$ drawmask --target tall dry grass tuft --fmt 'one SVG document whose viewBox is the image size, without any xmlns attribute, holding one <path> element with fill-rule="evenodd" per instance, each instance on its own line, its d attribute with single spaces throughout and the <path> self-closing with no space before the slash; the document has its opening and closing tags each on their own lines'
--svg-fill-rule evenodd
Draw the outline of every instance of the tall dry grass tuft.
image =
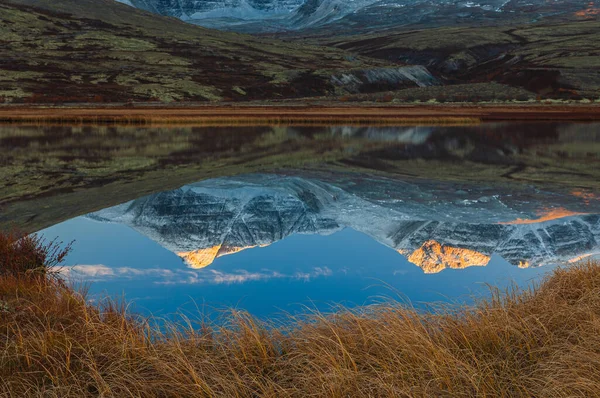
<svg viewBox="0 0 600 398">
<path fill-rule="evenodd" d="M 27 235 L 12 231 L 13 232 L 0 233 L 0 275 L 13 275 L 26 276 L 56 274 L 58 270 L 56 269 L 63 261 L 71 250 L 71 243 L 63 247 L 62 242 L 53 241 L 47 242 L 41 237 L 35 234 L 31 235 Z"/>
<path fill-rule="evenodd" d="M 393 302 L 354 310 L 341 310 L 331 315 L 313 313 L 279 326 L 264 324 L 245 313 L 233 312 L 224 324 L 192 327 L 192 321 L 155 328 L 149 321 L 127 313 L 125 305 L 109 301 L 90 305 L 83 294 L 52 280 L 48 283 L 7 273 L 0 275 L 0 394 L 6 396 L 93 397 L 258 397 L 389 397 L 476 396 L 549 397 L 598 396 L 600 389 L 600 264 L 588 262 L 557 270 L 535 289 L 524 291 L 493 292 L 492 297 L 472 307 L 440 309 L 424 314 Z"/>
</svg>

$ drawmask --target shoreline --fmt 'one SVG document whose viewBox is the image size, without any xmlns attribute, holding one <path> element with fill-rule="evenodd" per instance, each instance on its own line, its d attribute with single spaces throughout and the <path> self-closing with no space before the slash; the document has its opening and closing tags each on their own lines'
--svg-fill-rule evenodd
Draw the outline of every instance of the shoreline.
<svg viewBox="0 0 600 398">
<path fill-rule="evenodd" d="M 52 124 L 149 125 L 249 126 L 254 125 L 354 125 L 459 124 L 476 124 L 481 122 L 504 121 L 570 121 L 587 122 L 600 121 L 600 105 L 419 105 L 377 106 L 310 105 L 216 105 L 157 106 L 153 104 L 138 104 L 129 107 L 121 105 L 99 107 L 82 105 L 58 107 L 36 107 L 7 106 L 0 107 L 0 124 Z"/>
</svg>

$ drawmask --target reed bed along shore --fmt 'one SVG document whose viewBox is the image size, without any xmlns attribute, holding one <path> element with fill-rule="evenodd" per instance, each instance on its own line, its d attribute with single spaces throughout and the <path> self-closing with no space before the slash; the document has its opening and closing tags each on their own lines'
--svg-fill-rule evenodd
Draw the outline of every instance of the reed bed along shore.
<svg viewBox="0 0 600 398">
<path fill-rule="evenodd" d="M 424 125 L 469 125 L 481 123 L 481 119 L 474 117 L 454 117 L 450 116 L 428 117 L 397 117 L 355 116 L 261 116 L 251 117 L 218 116 L 210 117 L 156 116 L 149 115 L 81 116 L 53 116 L 49 115 L 31 116 L 12 116 L 4 115 L 0 116 L 0 124 L 43 125 L 111 125 L 134 126 L 198 126 L 207 127 L 240 126 L 326 126 L 335 125 L 368 126 L 376 125 L 385 126 Z"/>
<path fill-rule="evenodd" d="M 114 105 L 45 106 L 0 106 L 0 124 L 28 124 L 39 125 L 43 124 L 108 125 L 137 125 L 154 126 L 158 125 L 221 126 L 294 125 L 316 126 L 335 125 L 450 125 L 476 124 L 487 121 L 600 121 L 600 113 L 597 105 L 544 105 L 540 104 L 522 105 L 484 105 L 480 104 L 444 105 L 437 104 L 399 105 L 368 105 L 354 106 L 331 103 L 320 105 L 285 105 L 281 104 L 265 105 L 189 105 L 139 104 L 134 106 Z"/>
<path fill-rule="evenodd" d="M 387 303 L 355 310 L 344 310 L 328 315 L 313 313 L 278 326 L 259 321 L 244 313 L 233 312 L 224 324 L 193 327 L 184 323 L 156 328 L 148 321 L 127 312 L 124 305 L 108 300 L 93 305 L 86 301 L 85 295 L 64 284 L 51 273 L 36 272 L 40 260 L 55 265 L 64 251 L 46 249 L 42 242 L 13 246 L 0 239 L 0 376 L 0 395 L 10 397 L 46 396 L 51 397 L 435 397 L 441 396 L 462 397 L 549 397 L 598 396 L 600 389 L 600 264 L 588 262 L 557 270 L 535 289 L 500 292 L 493 290 L 490 298 L 472 307 L 438 309 L 429 313 L 417 312 L 398 303 Z M 6 265 L 18 258 L 36 259 L 36 267 L 28 266 L 28 261 L 19 261 L 17 266 Z"/>
</svg>

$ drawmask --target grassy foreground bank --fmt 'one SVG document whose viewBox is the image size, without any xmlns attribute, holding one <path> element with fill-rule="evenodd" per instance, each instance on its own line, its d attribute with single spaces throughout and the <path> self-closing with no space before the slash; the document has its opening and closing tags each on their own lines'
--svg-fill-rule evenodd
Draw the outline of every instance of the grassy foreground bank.
<svg viewBox="0 0 600 398">
<path fill-rule="evenodd" d="M 393 303 L 323 316 L 318 314 L 290 322 L 289 326 L 270 327 L 242 313 L 233 314 L 225 327 L 208 326 L 196 330 L 174 325 L 167 331 L 159 331 L 111 302 L 93 306 L 86 301 L 84 295 L 61 283 L 51 270 L 39 265 L 56 265 L 67 252 L 34 239 L 14 245 L 8 236 L 0 240 L 0 395 L 5 396 L 41 396 L 58 397 L 105 396 L 190 397 L 195 396 L 266 397 L 345 397 L 518 396 L 529 397 L 596 396 L 600 390 L 600 263 L 584 263 L 556 271 L 533 291 L 494 295 L 491 299 L 471 308 L 422 314 Z"/>
</svg>

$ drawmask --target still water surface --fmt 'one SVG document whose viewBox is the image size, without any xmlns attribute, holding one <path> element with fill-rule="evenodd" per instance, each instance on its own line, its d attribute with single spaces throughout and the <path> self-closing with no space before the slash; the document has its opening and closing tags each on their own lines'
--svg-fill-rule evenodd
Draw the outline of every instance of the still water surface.
<svg viewBox="0 0 600 398">
<path fill-rule="evenodd" d="M 259 316 L 272 316 L 283 311 L 296 312 L 307 306 L 327 310 L 332 304 L 361 305 L 392 297 L 420 306 L 439 301 L 468 301 L 488 294 L 486 283 L 506 288 L 513 282 L 525 287 L 559 265 L 571 264 L 581 258 L 593 258 L 600 253 L 600 202 L 596 183 L 600 143 L 600 126 L 591 124 L 508 124 L 465 127 L 303 128 L 272 128 L 286 137 L 283 156 L 293 156 L 316 142 L 320 154 L 339 144 L 337 155 L 291 166 L 279 157 L 274 161 L 263 154 L 261 168 L 193 181 L 193 174 L 178 188 L 130 197 L 127 201 L 62 222 L 40 231 L 46 237 L 76 242 L 63 273 L 73 280 L 91 282 L 92 297 L 123 295 L 134 302 L 137 310 L 162 315 L 181 310 L 195 311 L 196 306 L 208 308 L 237 307 Z M 183 151 L 187 159 L 194 157 L 194 148 Z M 218 151 L 227 152 L 227 143 L 220 143 Z M 263 145 L 275 145 L 272 134 Z"/>
</svg>

